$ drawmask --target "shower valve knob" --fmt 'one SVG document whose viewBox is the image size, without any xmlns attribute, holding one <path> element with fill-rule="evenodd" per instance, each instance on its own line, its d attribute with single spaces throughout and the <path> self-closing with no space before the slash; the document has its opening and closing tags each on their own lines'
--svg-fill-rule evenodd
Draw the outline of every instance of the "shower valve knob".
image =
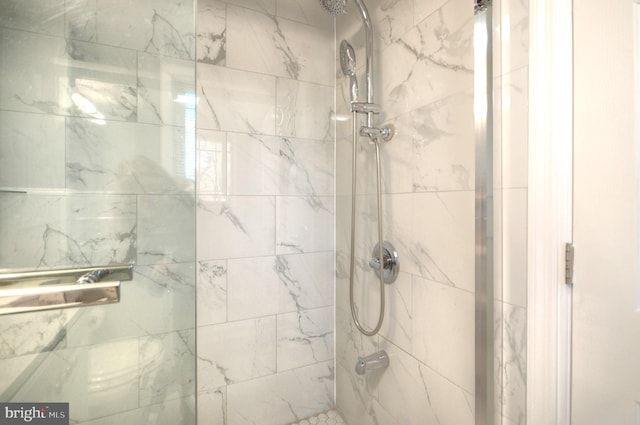
<svg viewBox="0 0 640 425">
<path fill-rule="evenodd" d="M 396 280 L 399 273 L 399 257 L 397 252 L 391 243 L 384 241 L 383 244 L 383 267 L 384 281 L 389 284 L 394 282 Z M 372 252 L 372 256 L 369 262 L 369 266 L 373 269 L 378 277 L 381 273 L 378 244 L 377 243 Z"/>
</svg>

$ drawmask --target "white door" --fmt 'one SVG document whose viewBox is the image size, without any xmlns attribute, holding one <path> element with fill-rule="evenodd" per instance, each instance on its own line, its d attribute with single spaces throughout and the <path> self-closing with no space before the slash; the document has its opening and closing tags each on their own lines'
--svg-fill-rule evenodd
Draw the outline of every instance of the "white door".
<svg viewBox="0 0 640 425">
<path fill-rule="evenodd" d="M 637 89 L 639 66 L 633 63 L 640 47 L 634 41 L 634 14 L 640 6 L 632 0 L 574 0 L 574 241 L 576 256 L 573 303 L 572 425 L 640 425 L 640 290 L 639 267 L 638 146 L 640 141 L 636 127 L 640 124 L 634 93 Z"/>
</svg>

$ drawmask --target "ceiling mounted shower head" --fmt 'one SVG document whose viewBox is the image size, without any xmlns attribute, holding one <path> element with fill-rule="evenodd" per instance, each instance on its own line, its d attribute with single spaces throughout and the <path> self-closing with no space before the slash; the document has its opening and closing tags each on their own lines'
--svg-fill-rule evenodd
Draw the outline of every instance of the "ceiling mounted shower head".
<svg viewBox="0 0 640 425">
<path fill-rule="evenodd" d="M 332 15 L 340 15 L 346 13 L 346 6 L 347 0 L 320 0 L 321 4 L 326 11 Z"/>
</svg>

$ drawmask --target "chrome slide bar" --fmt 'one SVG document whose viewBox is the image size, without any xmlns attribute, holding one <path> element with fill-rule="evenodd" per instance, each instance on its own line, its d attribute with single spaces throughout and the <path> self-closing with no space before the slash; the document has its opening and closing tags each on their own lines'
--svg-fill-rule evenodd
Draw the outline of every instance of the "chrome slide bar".
<svg viewBox="0 0 640 425">
<path fill-rule="evenodd" d="M 0 273 L 0 315 L 64 308 L 106 304 L 120 302 L 120 282 L 133 280 L 133 265 L 109 266 L 9 273 Z"/>
</svg>

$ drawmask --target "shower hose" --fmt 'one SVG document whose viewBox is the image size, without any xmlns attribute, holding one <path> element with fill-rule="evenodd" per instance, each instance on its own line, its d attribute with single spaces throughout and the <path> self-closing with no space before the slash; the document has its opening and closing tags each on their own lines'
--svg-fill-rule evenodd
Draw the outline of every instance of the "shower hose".
<svg viewBox="0 0 640 425">
<path fill-rule="evenodd" d="M 353 110 L 353 129 L 352 184 L 351 230 L 350 253 L 350 266 L 349 285 L 350 307 L 353 320 L 358 330 L 363 334 L 367 336 L 372 336 L 378 333 L 383 323 L 385 308 L 384 273 L 383 236 L 382 223 L 381 169 L 379 140 L 376 137 L 372 138 L 376 151 L 377 183 L 377 206 L 378 212 L 377 216 L 378 234 L 378 249 L 380 293 L 380 305 L 378 321 L 374 329 L 370 330 L 365 329 L 359 320 L 354 300 L 355 253 L 355 228 L 357 172 L 356 160 L 357 148 L 357 141 L 359 136 L 357 118 L 357 112 Z"/>
</svg>

